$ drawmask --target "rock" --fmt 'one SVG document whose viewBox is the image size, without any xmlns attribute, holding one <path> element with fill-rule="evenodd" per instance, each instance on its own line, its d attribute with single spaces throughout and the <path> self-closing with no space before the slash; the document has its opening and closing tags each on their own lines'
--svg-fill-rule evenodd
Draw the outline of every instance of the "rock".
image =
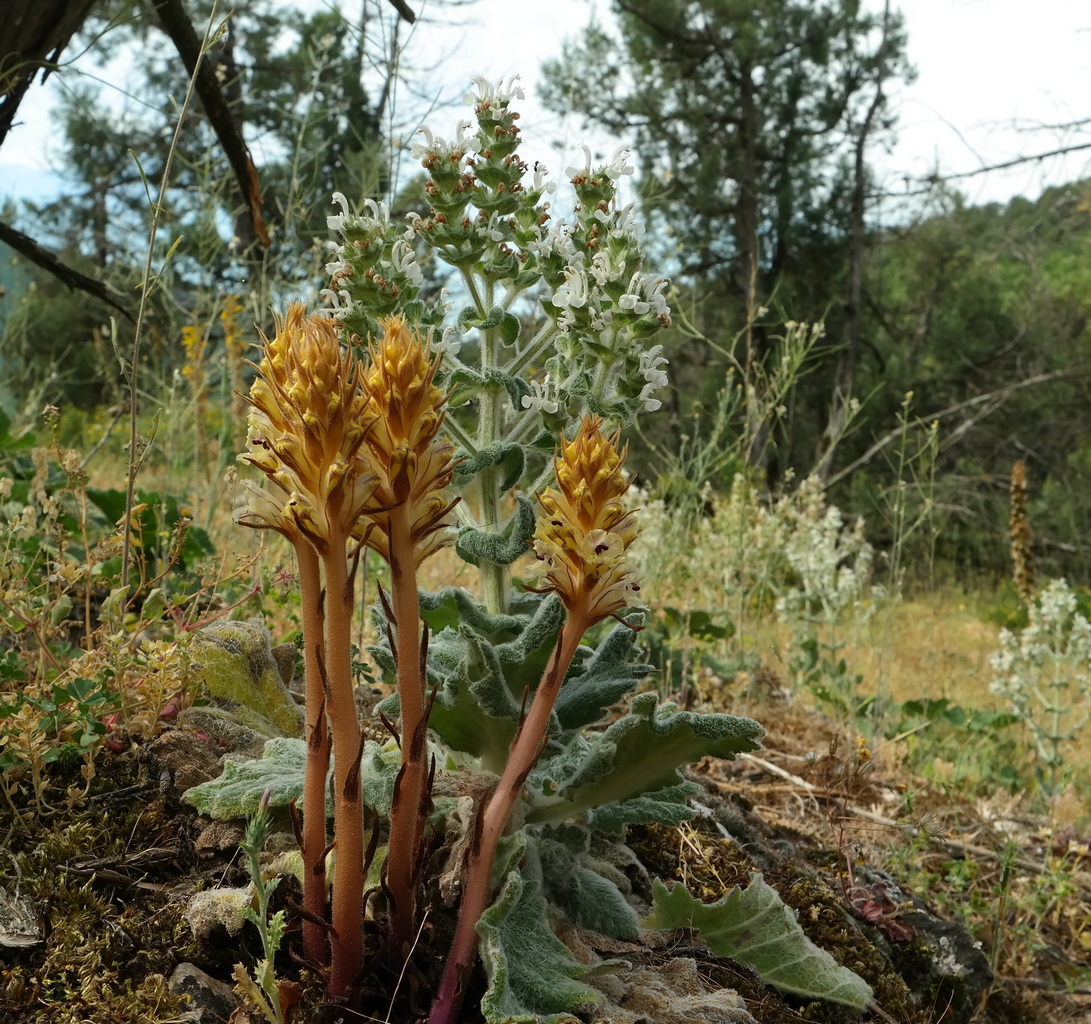
<svg viewBox="0 0 1091 1024">
<path fill-rule="evenodd" d="M 178 724 L 188 730 L 198 734 L 204 739 L 218 744 L 224 749 L 250 757 L 260 757 L 266 742 L 269 738 L 267 734 L 242 723 L 234 712 L 219 707 L 196 706 L 183 709 L 178 716 Z"/>
<path fill-rule="evenodd" d="M 244 829 L 239 825 L 223 821 L 212 821 L 202 829 L 194 843 L 194 848 L 199 857 L 204 858 L 237 847 L 244 836 Z"/>
<path fill-rule="evenodd" d="M 946 1006 L 952 1020 L 971 1020 L 992 985 L 994 976 L 987 957 L 962 922 L 941 920 L 920 899 L 907 895 L 886 872 L 864 867 L 857 872 L 857 880 L 871 886 L 879 885 L 892 903 L 911 905 L 911 909 L 898 913 L 897 921 L 911 929 L 913 934 L 907 941 L 878 941 L 890 959 L 892 966 L 904 980 L 915 1001 L 924 1006 Z"/>
<path fill-rule="evenodd" d="M 190 963 L 182 963 L 174 970 L 168 984 L 171 994 L 188 996 L 190 1009 L 178 1019 L 191 1024 L 222 1024 L 239 1008 L 240 1002 L 232 986 L 211 977 Z"/>
<path fill-rule="evenodd" d="M 144 747 L 143 756 L 151 769 L 151 776 L 158 779 L 160 794 L 166 798 L 176 800 L 185 790 L 219 776 L 222 770 L 218 751 L 191 733 L 182 730 L 173 729 L 163 733 Z"/>
<path fill-rule="evenodd" d="M 299 737 L 303 730 L 303 715 L 286 684 L 281 670 L 288 671 L 282 651 L 279 660 L 272 646 L 269 632 L 259 618 L 245 622 L 233 621 L 214 622 L 194 634 L 190 650 L 195 672 L 202 681 L 217 707 L 232 714 L 244 725 L 270 738 L 281 736 Z"/>
</svg>

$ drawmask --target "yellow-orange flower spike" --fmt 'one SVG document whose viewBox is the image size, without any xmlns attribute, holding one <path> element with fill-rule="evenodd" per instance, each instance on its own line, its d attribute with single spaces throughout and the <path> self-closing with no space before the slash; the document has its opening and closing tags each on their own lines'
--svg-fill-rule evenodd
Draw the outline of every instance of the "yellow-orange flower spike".
<svg viewBox="0 0 1091 1024">
<path fill-rule="evenodd" d="M 403 317 L 396 316 L 379 320 L 384 332 L 381 340 L 370 342 L 371 361 L 363 376 L 363 386 L 368 395 L 367 418 L 373 424 L 364 443 L 367 457 L 378 482 L 370 506 L 383 511 L 410 502 L 411 535 L 416 566 L 447 542 L 447 516 L 455 504 L 442 493 L 452 480 L 455 447 L 440 434 L 445 415 L 446 393 L 433 382 L 441 359 L 433 358 L 418 333 L 410 329 Z M 380 510 L 358 526 L 357 533 L 375 550 L 386 558 L 389 544 L 388 520 Z"/>
<path fill-rule="evenodd" d="M 361 368 L 348 352 L 342 350 L 336 325 L 329 319 L 307 314 L 303 304 L 292 304 L 271 342 L 263 334 L 264 352 L 249 398 L 247 450 L 238 460 L 258 467 L 279 490 L 277 495 L 247 483 L 248 503 L 236 511 L 236 522 L 252 527 L 278 530 L 293 538 L 300 533 L 322 550 L 334 534 L 346 538 L 374 493 L 376 482 L 367 462 L 358 457 L 368 430 L 367 399 L 361 385 Z"/>
<path fill-rule="evenodd" d="M 632 605 L 640 584 L 627 559 L 627 551 L 638 533 L 634 510 L 626 510 L 621 501 L 628 488 L 622 469 L 626 452 L 618 450 L 619 433 L 604 437 L 600 418 L 587 417 L 573 441 L 563 441 L 554 461 L 558 490 L 548 489 L 538 497 L 542 508 L 534 536 L 534 548 L 539 561 L 529 571 L 534 590 L 556 593 L 571 613 L 580 614 L 589 625 Z"/>
</svg>

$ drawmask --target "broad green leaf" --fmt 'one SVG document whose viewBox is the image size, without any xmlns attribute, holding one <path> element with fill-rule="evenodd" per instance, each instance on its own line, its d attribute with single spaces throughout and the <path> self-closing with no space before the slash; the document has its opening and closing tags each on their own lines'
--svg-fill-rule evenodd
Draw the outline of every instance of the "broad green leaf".
<svg viewBox="0 0 1091 1024">
<path fill-rule="evenodd" d="M 598 1001 L 598 993 L 578 979 L 592 969 L 578 963 L 564 944 L 554 934 L 548 922 L 548 910 L 537 875 L 537 859 L 523 835 L 518 835 L 506 850 L 504 880 L 496 901 L 485 911 L 477 925 L 480 941 L 480 954 L 490 984 L 481 1004 L 481 1010 L 488 1024 L 555 1024 L 577 1008 L 592 1005 Z M 518 864 L 525 859 L 523 869 Z"/>
<path fill-rule="evenodd" d="M 873 998 L 873 991 L 858 975 L 837 963 L 829 953 L 817 947 L 802 931 L 794 914 L 783 902 L 776 890 L 766 884 L 761 873 L 754 873 L 746 889 L 737 886 L 714 904 L 705 904 L 693 897 L 683 885 L 677 884 L 670 890 L 657 880 L 653 888 L 654 908 L 643 924 L 651 929 L 694 928 L 713 954 L 753 966 L 765 983 L 784 991 L 809 998 L 821 998 L 864 1010 Z"/>
<path fill-rule="evenodd" d="M 220 777 L 187 790 L 182 797 L 204 814 L 220 820 L 253 815 L 258 811 L 265 791 L 269 792 L 268 806 L 275 808 L 287 807 L 294 798 L 303 810 L 303 784 L 307 752 L 304 740 L 293 738 L 276 738 L 266 742 L 262 757 L 240 763 L 227 759 Z M 388 813 L 401 758 L 396 751 L 386 752 L 377 742 L 368 740 L 361 763 L 361 785 L 364 803 L 382 813 Z"/>
<path fill-rule="evenodd" d="M 578 767 L 574 768 L 571 754 L 562 766 L 572 774 L 554 778 L 554 796 L 546 786 L 542 797 L 533 800 L 526 819 L 536 823 L 580 816 L 589 810 L 677 786 L 682 780 L 677 768 L 709 755 L 731 759 L 738 753 L 757 750 L 764 729 L 755 721 L 735 716 L 674 711 L 673 703 L 658 707 L 658 694 L 645 693 L 634 696 L 629 714 L 611 725 L 605 732 L 585 741 Z"/>
<path fill-rule="evenodd" d="M 637 686 L 652 670 L 650 665 L 634 663 L 639 656 L 639 651 L 634 641 L 643 622 L 643 613 L 637 613 L 629 616 L 626 623 L 615 626 L 595 651 L 580 673 L 566 680 L 558 696 L 554 709 L 562 729 L 568 731 L 582 728 L 600 721 L 608 709 Z"/>
</svg>

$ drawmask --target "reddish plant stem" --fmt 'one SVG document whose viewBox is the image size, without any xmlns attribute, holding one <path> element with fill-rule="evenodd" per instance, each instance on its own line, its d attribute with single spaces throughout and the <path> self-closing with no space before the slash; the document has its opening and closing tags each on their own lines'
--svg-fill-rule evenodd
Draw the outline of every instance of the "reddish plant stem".
<svg viewBox="0 0 1091 1024">
<path fill-rule="evenodd" d="M 414 558 L 410 502 L 405 502 L 391 512 L 389 522 L 391 583 L 395 630 L 397 681 L 401 713 L 401 750 L 402 772 L 391 813 L 389 853 L 387 863 L 387 885 L 392 898 L 390 944 L 391 966 L 400 971 L 411 949 L 417 926 L 416 871 L 422 824 L 421 806 L 426 796 L 428 765 L 427 744 L 414 744 L 414 738 L 425 725 L 425 686 L 420 664 L 420 615 Z"/>
<path fill-rule="evenodd" d="M 324 634 L 324 617 L 322 608 L 319 554 L 307 540 L 301 538 L 295 545 L 299 565 L 303 624 L 306 707 L 305 737 L 307 742 L 303 798 L 304 808 L 302 854 L 304 873 L 304 908 L 314 919 L 304 918 L 302 929 L 306 956 L 313 963 L 323 966 L 328 964 L 328 951 L 324 929 L 318 922 L 325 919 L 325 857 L 327 841 L 326 818 L 326 783 L 330 760 L 330 742 L 326 717 L 326 702 L 320 660 L 323 656 Z"/>
<path fill-rule="evenodd" d="M 363 825 L 359 770 L 361 736 L 353 695 L 351 664 L 351 625 L 354 603 L 346 556 L 346 536 L 338 531 L 332 531 L 328 553 L 323 556 L 326 584 L 326 667 L 329 690 L 327 712 L 331 732 L 334 767 L 334 833 L 337 861 L 332 900 L 331 969 L 327 992 L 332 1000 L 343 1000 L 349 998 L 362 963 L 363 892 L 365 887 Z"/>
<path fill-rule="evenodd" d="M 468 862 L 456 932 L 439 990 L 429 1018 L 429 1024 L 455 1024 L 462 999 L 462 979 L 473 963 L 478 941 L 476 926 L 491 897 L 491 873 L 498 843 L 527 776 L 540 754 L 554 703 L 570 663 L 588 625 L 584 609 L 578 609 L 571 612 L 558 638 L 546 671 L 536 691 L 529 711 L 513 741 L 505 770 L 485 810 L 480 839 Z"/>
</svg>

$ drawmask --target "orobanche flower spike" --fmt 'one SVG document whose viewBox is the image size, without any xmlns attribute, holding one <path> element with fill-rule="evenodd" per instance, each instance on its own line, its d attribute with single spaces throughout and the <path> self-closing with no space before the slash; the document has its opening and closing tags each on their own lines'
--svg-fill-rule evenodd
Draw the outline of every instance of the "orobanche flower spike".
<svg viewBox="0 0 1091 1024">
<path fill-rule="evenodd" d="M 289 534 L 296 529 L 322 550 L 329 542 L 332 531 L 349 532 L 372 497 L 377 481 L 367 462 L 357 457 L 368 430 L 367 402 L 360 385 L 362 370 L 350 354 L 342 351 L 336 325 L 327 318 L 307 314 L 303 304 L 292 304 L 272 341 L 264 338 L 264 355 L 257 368 L 259 375 L 250 390 L 247 449 L 238 459 L 259 468 L 284 496 L 279 498 L 250 484 L 244 484 L 250 501 L 235 513 L 239 524 Z"/>
<path fill-rule="evenodd" d="M 362 379 L 368 399 L 366 416 L 372 427 L 366 438 L 366 451 L 378 485 L 371 506 L 390 509 L 407 505 L 414 555 L 414 568 L 448 541 L 446 517 L 456 502 L 448 500 L 443 491 L 450 485 L 454 467 L 454 445 L 440 433 L 445 418 L 446 393 L 433 382 L 441 360 L 431 357 L 427 346 L 401 316 L 379 320 L 384 331 L 383 338 L 370 344 L 371 363 Z M 371 548 L 388 558 L 390 517 L 375 513 L 360 530 Z"/>
<path fill-rule="evenodd" d="M 527 575 L 533 590 L 556 593 L 571 614 L 587 620 L 587 627 L 635 603 L 633 596 L 640 589 L 635 572 L 627 560 L 627 551 L 638 534 L 634 511 L 626 510 L 621 501 L 629 486 L 622 470 L 626 452 L 618 450 L 619 432 L 604 437 L 599 417 L 586 417 L 573 441 L 563 441 L 554 462 L 558 490 L 548 489 L 538 496 L 543 511 L 534 534 L 534 547 L 538 560 Z"/>
</svg>

